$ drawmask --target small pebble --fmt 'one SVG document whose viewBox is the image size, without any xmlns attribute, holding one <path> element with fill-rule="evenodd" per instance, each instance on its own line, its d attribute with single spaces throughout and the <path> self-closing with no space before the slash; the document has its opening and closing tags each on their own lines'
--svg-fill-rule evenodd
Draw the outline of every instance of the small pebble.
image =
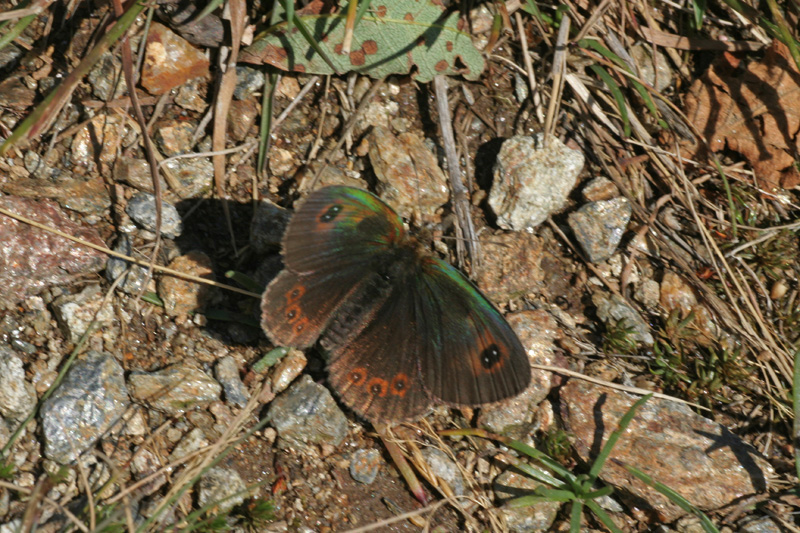
<svg viewBox="0 0 800 533">
<path fill-rule="evenodd" d="M 126 213 L 137 223 L 144 228 L 152 232 L 156 230 L 155 224 L 156 220 L 155 201 L 155 197 L 149 193 L 141 192 L 132 197 L 127 206 Z M 181 218 L 176 208 L 171 204 L 162 200 L 162 219 L 161 234 L 166 237 L 171 239 L 180 235 L 182 231 L 182 223 Z"/>
<path fill-rule="evenodd" d="M 359 449 L 352 456 L 349 469 L 352 477 L 358 482 L 369 485 L 373 483 L 379 471 L 381 460 L 380 453 L 374 449 Z"/>
<path fill-rule="evenodd" d="M 243 407 L 248 402 L 248 395 L 239 375 L 239 371 L 233 356 L 226 356 L 219 360 L 215 368 L 216 377 L 223 387 L 226 400 L 236 406 Z"/>
<path fill-rule="evenodd" d="M 632 207 L 626 198 L 619 197 L 609 200 L 591 202 L 583 206 L 577 211 L 569 215 L 568 223 L 579 243 L 591 262 L 598 263 L 610 258 L 621 241 L 632 214 Z"/>
</svg>

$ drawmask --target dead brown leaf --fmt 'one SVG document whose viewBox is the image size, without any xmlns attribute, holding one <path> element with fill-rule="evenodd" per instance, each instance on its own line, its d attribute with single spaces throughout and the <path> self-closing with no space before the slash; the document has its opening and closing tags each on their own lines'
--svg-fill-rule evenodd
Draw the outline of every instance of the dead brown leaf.
<svg viewBox="0 0 800 533">
<path fill-rule="evenodd" d="M 785 45 L 776 40 L 767 50 L 763 60 L 742 67 L 734 56 L 724 53 L 702 77 L 693 83 L 686 97 L 685 114 L 709 142 L 707 146 L 699 145 L 686 147 L 694 158 L 701 158 L 727 148 L 740 154 L 749 161 L 756 175 L 756 184 L 763 189 L 790 188 L 800 183 L 800 174 L 794 165 L 800 148 L 798 133 L 800 129 L 800 74 Z"/>
</svg>

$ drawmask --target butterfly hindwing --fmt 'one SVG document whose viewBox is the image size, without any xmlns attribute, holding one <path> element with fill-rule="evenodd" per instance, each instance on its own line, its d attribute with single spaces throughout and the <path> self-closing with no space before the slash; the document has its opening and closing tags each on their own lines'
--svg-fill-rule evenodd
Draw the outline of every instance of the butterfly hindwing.
<svg viewBox="0 0 800 533">
<path fill-rule="evenodd" d="M 364 418 L 373 422 L 397 422 L 415 419 L 427 412 L 432 402 L 423 385 L 419 372 L 419 329 L 415 319 L 413 296 L 395 279 L 382 297 L 377 299 L 376 305 L 364 311 L 358 320 L 363 326 L 355 336 L 343 336 L 336 333 L 340 313 L 320 341 L 321 345 L 330 352 L 330 362 L 328 366 L 329 382 L 344 404 Z M 381 283 L 382 278 L 378 277 L 366 283 Z"/>
<path fill-rule="evenodd" d="M 529 385 L 531 370 L 527 354 L 510 326 L 500 313 L 478 289 L 454 267 L 436 258 L 423 258 L 422 274 L 415 286 L 416 314 L 423 319 L 424 328 L 420 332 L 420 360 L 421 374 L 426 388 L 433 397 L 450 404 L 473 406 L 499 401 L 519 394 Z"/>
<path fill-rule="evenodd" d="M 305 348 L 314 344 L 339 306 L 356 287 L 365 274 L 364 270 L 352 268 L 351 269 L 324 275 L 300 275 L 285 269 L 269 284 L 262 298 L 262 327 L 275 345 Z"/>
</svg>

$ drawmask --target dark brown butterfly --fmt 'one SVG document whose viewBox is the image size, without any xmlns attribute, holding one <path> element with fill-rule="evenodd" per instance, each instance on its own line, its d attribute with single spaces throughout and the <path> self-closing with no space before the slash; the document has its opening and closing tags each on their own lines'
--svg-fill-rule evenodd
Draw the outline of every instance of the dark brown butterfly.
<svg viewBox="0 0 800 533">
<path fill-rule="evenodd" d="M 504 318 L 467 278 L 452 266 L 423 252 L 417 241 L 407 235 L 399 215 L 372 193 L 351 187 L 335 186 L 313 191 L 296 211 L 283 238 L 284 269 L 268 286 L 262 299 L 262 327 L 276 345 L 306 348 L 317 342 L 329 354 L 329 383 L 348 407 L 371 422 L 399 422 L 421 417 L 437 402 L 461 406 L 477 406 L 509 398 L 523 391 L 530 382 L 530 364 L 524 348 Z"/>
</svg>

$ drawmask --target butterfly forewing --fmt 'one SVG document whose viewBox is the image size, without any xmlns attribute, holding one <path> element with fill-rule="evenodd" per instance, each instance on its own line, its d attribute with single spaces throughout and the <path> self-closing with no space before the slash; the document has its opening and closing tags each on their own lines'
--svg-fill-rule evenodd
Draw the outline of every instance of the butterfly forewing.
<svg viewBox="0 0 800 533">
<path fill-rule="evenodd" d="M 447 403 L 476 406 L 481 404 L 494 402 L 515 396 L 527 388 L 530 382 L 530 362 L 518 338 L 498 310 L 455 268 L 435 258 L 423 258 L 423 273 L 414 287 L 416 315 L 425 318 L 420 337 L 422 345 L 420 356 L 421 374 L 427 389 L 432 396 Z"/>
<path fill-rule="evenodd" d="M 378 198 L 366 191 L 348 187 L 334 186 L 317 190 L 309 194 L 292 218 L 283 240 L 284 260 L 287 268 L 297 273 L 314 273 L 334 269 L 345 269 L 355 266 L 362 267 L 370 262 L 378 255 L 386 253 L 392 244 L 402 239 L 404 235 L 402 222 L 396 213 Z"/>
</svg>

